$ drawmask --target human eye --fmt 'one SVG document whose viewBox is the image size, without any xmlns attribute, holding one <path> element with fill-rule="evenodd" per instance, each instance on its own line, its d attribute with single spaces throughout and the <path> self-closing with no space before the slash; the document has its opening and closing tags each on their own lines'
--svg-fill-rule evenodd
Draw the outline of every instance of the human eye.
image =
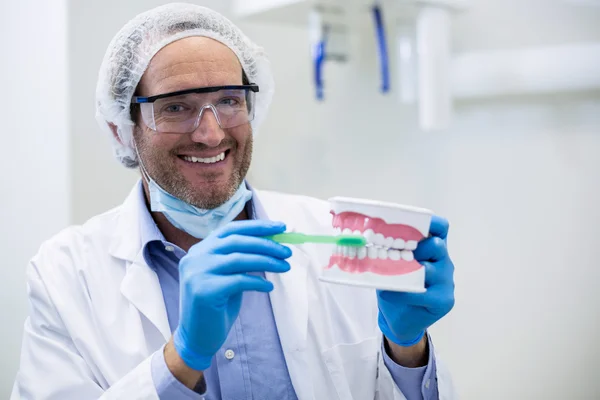
<svg viewBox="0 0 600 400">
<path fill-rule="evenodd" d="M 171 104 L 165 105 L 162 109 L 163 113 L 174 114 L 184 112 L 189 108 L 183 104 L 173 103 L 175 104 Z"/>
<path fill-rule="evenodd" d="M 219 104 L 220 105 L 235 107 L 239 105 L 240 104 L 240 100 L 238 98 L 234 97 L 228 97 L 220 99 Z"/>
</svg>

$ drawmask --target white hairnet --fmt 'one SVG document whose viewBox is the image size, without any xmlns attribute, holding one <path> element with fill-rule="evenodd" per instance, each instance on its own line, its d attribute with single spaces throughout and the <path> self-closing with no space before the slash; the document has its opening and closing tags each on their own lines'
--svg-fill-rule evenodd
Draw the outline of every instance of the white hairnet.
<svg viewBox="0 0 600 400">
<path fill-rule="evenodd" d="M 274 85 L 270 63 L 264 51 L 245 36 L 237 26 L 220 14 L 208 8 L 196 5 L 183 3 L 174 3 L 152 9 L 137 16 L 126 24 L 117 34 L 109 45 L 100 69 L 96 92 L 96 117 L 102 129 L 109 133 L 112 139 L 115 155 L 121 163 L 130 168 L 137 167 L 138 163 L 136 153 L 133 146 L 133 133 L 134 123 L 131 118 L 130 103 L 139 82 L 154 55 L 165 46 L 179 39 L 194 36 L 203 36 L 219 41 L 231 49 L 237 56 L 250 82 L 259 85 L 259 92 L 256 97 L 255 116 L 252 125 L 253 133 L 265 117 L 273 95 Z M 108 123 L 114 124 L 117 128 L 120 141 L 115 139 Z"/>
</svg>

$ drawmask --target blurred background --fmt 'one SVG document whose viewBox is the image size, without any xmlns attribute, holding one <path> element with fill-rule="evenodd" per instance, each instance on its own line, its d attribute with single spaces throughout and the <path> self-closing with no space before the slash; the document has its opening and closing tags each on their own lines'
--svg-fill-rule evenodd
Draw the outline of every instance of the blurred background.
<svg viewBox="0 0 600 400">
<path fill-rule="evenodd" d="M 256 187 L 325 198 L 340 195 L 386 200 L 430 208 L 451 221 L 449 245 L 456 268 L 456 308 L 431 330 L 438 350 L 452 370 L 462 399 L 600 399 L 600 381 L 596 362 L 600 357 L 600 264 L 600 4 L 598 0 L 484 0 L 380 1 L 389 62 L 381 62 L 372 3 L 363 0 L 325 1 L 315 15 L 312 0 L 196 0 L 229 16 L 271 56 L 277 86 L 270 114 L 257 136 L 250 180 Z M 141 0 L 89 2 L 70 0 L 22 0 L 18 2 L 3 1 L 0 7 L 2 108 L 0 249 L 5 256 L 0 282 L 1 318 L 0 398 L 8 398 L 18 364 L 23 323 L 27 313 L 25 267 L 41 243 L 66 225 L 82 223 L 92 216 L 120 204 L 140 175 L 124 168 L 113 158 L 109 142 L 95 123 L 95 81 L 107 45 L 119 28 L 136 14 L 167 1 Z M 322 70 L 324 97 L 318 100 L 313 50 L 322 38 L 329 39 Z M 388 65 L 389 91 L 382 91 L 382 69 Z"/>
</svg>

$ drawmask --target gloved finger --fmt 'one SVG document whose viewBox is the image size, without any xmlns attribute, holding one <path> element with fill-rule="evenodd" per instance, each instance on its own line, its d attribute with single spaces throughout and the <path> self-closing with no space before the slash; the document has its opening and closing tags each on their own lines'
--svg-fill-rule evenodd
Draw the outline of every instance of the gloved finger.
<svg viewBox="0 0 600 400">
<path fill-rule="evenodd" d="M 226 225 L 215 232 L 218 237 L 223 238 L 233 234 L 251 236 L 268 236 L 283 233 L 286 229 L 285 224 L 281 222 L 265 220 L 244 220 L 240 221 L 234 221 Z"/>
<path fill-rule="evenodd" d="M 440 284 L 431 287 L 424 293 L 408 293 L 402 292 L 380 291 L 378 293 L 380 301 L 388 303 L 390 307 L 412 306 L 423 307 L 433 312 L 438 312 L 448 310 L 454 306 L 454 293 L 453 286 Z"/>
<path fill-rule="evenodd" d="M 455 302 L 454 291 L 454 287 L 453 283 L 448 284 L 440 284 L 429 287 L 424 295 L 420 304 L 414 304 L 419 305 L 425 308 L 431 313 L 436 314 L 439 316 L 443 316 L 453 308 Z"/>
<path fill-rule="evenodd" d="M 388 306 L 397 308 L 397 307 L 413 305 L 418 304 L 420 305 L 423 301 L 422 299 L 425 293 L 419 293 L 397 292 L 392 291 L 378 290 L 377 293 L 380 302 L 387 303 Z"/>
<path fill-rule="evenodd" d="M 426 288 L 430 287 L 434 285 L 441 284 L 453 283 L 454 273 L 454 267 L 453 263 L 448 260 L 444 260 L 446 261 L 433 263 L 429 262 L 423 262 L 422 264 L 425 269 L 425 286 Z"/>
<path fill-rule="evenodd" d="M 286 261 L 263 255 L 239 253 L 233 253 L 221 257 L 222 262 L 210 271 L 215 274 L 225 275 L 238 274 L 253 272 L 267 272 L 282 273 L 290 270 L 290 264 Z"/>
<path fill-rule="evenodd" d="M 237 275 L 223 276 L 223 287 L 221 292 L 224 296 L 229 297 L 247 291 L 269 292 L 273 290 L 273 284 L 269 281 L 261 277 L 252 275 L 239 274 Z"/>
<path fill-rule="evenodd" d="M 243 253 L 264 255 L 276 258 L 285 259 L 291 257 L 293 251 L 288 247 L 271 240 L 252 236 L 247 236 L 236 234 L 232 234 L 220 240 L 214 249 L 215 254 L 220 254 Z"/>
<path fill-rule="evenodd" d="M 430 235 L 433 236 L 438 237 L 442 239 L 446 239 L 448 234 L 449 228 L 449 221 L 439 216 L 433 215 L 430 225 Z"/>
<path fill-rule="evenodd" d="M 430 237 L 420 242 L 419 243 L 413 254 L 415 259 L 420 262 L 427 261 L 437 261 L 445 259 L 448 255 L 446 244 L 444 240 L 439 237 L 433 236 L 435 237 Z"/>
</svg>

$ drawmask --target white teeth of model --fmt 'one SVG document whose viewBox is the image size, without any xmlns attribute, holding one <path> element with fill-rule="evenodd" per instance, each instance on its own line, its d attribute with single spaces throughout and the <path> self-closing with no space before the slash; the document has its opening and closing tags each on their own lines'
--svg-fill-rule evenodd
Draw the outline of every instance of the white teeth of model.
<svg viewBox="0 0 600 400">
<path fill-rule="evenodd" d="M 418 242 L 413 240 L 409 241 L 407 241 L 406 244 L 405 249 L 408 250 L 412 251 L 416 249 L 418 244 Z"/>
<path fill-rule="evenodd" d="M 358 259 L 362 260 L 362 259 L 366 258 L 367 254 L 367 248 L 365 247 L 360 247 L 358 250 L 357 255 Z"/>
<path fill-rule="evenodd" d="M 412 251 L 407 250 L 403 250 L 401 253 L 401 256 L 404 261 L 406 261 L 410 262 L 414 260 L 414 256 L 412 252 Z"/>
<path fill-rule="evenodd" d="M 368 243 L 373 243 L 373 238 L 375 234 L 373 230 L 372 229 L 368 229 L 364 231 L 363 235 Z"/>
<path fill-rule="evenodd" d="M 388 258 L 394 261 L 399 261 L 401 258 L 401 252 L 398 250 L 389 250 L 388 253 Z"/>
<path fill-rule="evenodd" d="M 373 243 L 378 246 L 382 246 L 384 245 L 384 241 L 385 239 L 383 235 L 379 233 L 374 234 Z"/>
<path fill-rule="evenodd" d="M 381 260 L 386 260 L 388 258 L 388 254 L 387 250 L 383 249 L 379 249 L 378 254 L 378 258 L 383 259 Z"/>
<path fill-rule="evenodd" d="M 348 256 L 349 251 L 349 247 L 345 246 L 342 246 L 342 252 L 343 256 Z"/>
<path fill-rule="evenodd" d="M 348 257 L 352 259 L 356 257 L 357 255 L 357 251 L 356 247 L 350 247 L 348 250 Z"/>
<path fill-rule="evenodd" d="M 405 247 L 405 241 L 402 239 L 395 239 L 392 246 L 395 249 L 403 250 Z"/>
<path fill-rule="evenodd" d="M 391 248 L 393 244 L 394 240 L 392 237 L 388 237 L 384 239 L 384 242 L 383 246 L 387 248 Z"/>
<path fill-rule="evenodd" d="M 368 247 L 368 255 L 369 259 L 376 259 L 378 256 L 378 249 L 377 249 L 373 247 Z"/>
<path fill-rule="evenodd" d="M 354 230 L 353 233 L 353 235 L 356 235 L 361 236 L 362 234 L 360 230 Z"/>
<path fill-rule="evenodd" d="M 352 230 L 348 228 L 345 228 L 342 233 L 345 235 L 350 235 L 352 234 Z"/>
<path fill-rule="evenodd" d="M 341 229 L 340 227 L 336 227 L 334 230 L 334 232 L 336 235 L 340 235 L 341 233 Z"/>
</svg>

